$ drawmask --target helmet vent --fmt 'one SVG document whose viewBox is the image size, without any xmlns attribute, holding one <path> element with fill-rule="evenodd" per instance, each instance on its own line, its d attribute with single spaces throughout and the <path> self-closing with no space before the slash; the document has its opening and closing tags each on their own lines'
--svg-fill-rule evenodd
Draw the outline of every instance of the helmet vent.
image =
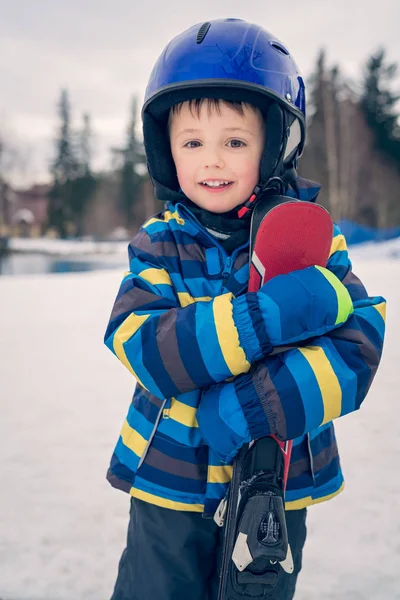
<svg viewBox="0 0 400 600">
<path fill-rule="evenodd" d="M 197 44 L 201 44 L 205 38 L 205 37 L 211 26 L 211 22 L 206 22 L 201 25 L 201 26 L 197 34 L 196 41 Z"/>
<path fill-rule="evenodd" d="M 287 56 L 291 56 L 289 52 L 284 46 L 277 42 L 270 42 L 270 44 L 274 49 L 283 54 Z"/>
</svg>

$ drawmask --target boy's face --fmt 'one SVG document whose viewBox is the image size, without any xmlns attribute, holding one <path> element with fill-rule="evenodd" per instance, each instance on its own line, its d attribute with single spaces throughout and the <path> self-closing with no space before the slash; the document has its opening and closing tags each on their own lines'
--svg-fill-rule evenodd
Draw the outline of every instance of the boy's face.
<svg viewBox="0 0 400 600">
<path fill-rule="evenodd" d="M 171 148 L 181 189 L 188 198 L 200 207 L 215 213 L 227 212 L 246 201 L 251 195 L 259 180 L 259 166 L 264 144 L 264 125 L 260 113 L 243 104 L 244 116 L 221 101 L 218 110 L 206 101 L 201 105 L 199 117 L 194 109 L 192 115 L 188 102 L 183 103 L 180 112 L 171 114 L 170 127 L 170 136 Z"/>
</svg>

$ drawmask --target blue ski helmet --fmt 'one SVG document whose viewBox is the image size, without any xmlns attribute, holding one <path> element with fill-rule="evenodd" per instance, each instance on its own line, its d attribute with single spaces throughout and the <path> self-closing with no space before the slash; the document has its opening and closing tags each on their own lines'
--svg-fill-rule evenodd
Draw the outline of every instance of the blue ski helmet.
<svg viewBox="0 0 400 600">
<path fill-rule="evenodd" d="M 149 171 L 158 198 L 165 200 L 173 199 L 179 191 L 179 185 L 170 148 L 167 125 L 170 108 L 175 104 L 200 98 L 211 98 L 249 103 L 259 108 L 267 125 L 266 142 L 260 166 L 260 187 L 265 188 L 270 180 L 278 177 L 287 182 L 295 180 L 297 160 L 303 150 L 305 138 L 305 89 L 303 80 L 297 66 L 288 49 L 274 36 L 259 26 L 239 19 L 218 19 L 193 26 L 175 37 L 162 52 L 153 69 L 147 86 L 142 114 L 144 141 Z"/>
</svg>

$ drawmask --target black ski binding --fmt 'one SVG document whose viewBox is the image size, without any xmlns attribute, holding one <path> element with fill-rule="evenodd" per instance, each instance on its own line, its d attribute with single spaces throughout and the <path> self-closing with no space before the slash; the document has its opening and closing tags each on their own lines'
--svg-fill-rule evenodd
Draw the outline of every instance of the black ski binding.
<svg viewBox="0 0 400 600">
<path fill-rule="evenodd" d="M 225 523 L 225 532 L 219 593 L 218 600 L 242 600 L 246 598 L 260 599 L 267 598 L 277 583 L 279 571 L 282 567 L 288 574 L 294 571 L 288 539 L 284 507 L 284 491 L 283 486 L 284 462 L 281 449 L 273 438 L 267 436 L 249 447 L 243 448 L 239 454 L 229 493 L 227 513 Z"/>
</svg>

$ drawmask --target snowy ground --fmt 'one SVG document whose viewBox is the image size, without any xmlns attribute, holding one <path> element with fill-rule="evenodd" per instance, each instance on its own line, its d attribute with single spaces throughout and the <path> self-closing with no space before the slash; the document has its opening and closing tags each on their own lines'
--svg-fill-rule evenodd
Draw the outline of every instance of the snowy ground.
<svg viewBox="0 0 400 600">
<path fill-rule="evenodd" d="M 102 336 L 122 272 L 106 271 L 87 274 L 8 277 L 0 278 L 0 597 L 4 600 L 107 600 L 110 596 L 120 554 L 123 548 L 128 516 L 128 496 L 107 486 L 104 477 L 110 455 L 129 402 L 133 383 L 129 374 L 102 344 Z M 354 252 L 355 270 L 367 284 L 371 294 L 380 293 L 388 298 L 388 334 L 382 366 L 365 405 L 359 413 L 346 417 L 337 426 L 347 490 L 335 500 L 311 508 L 309 512 L 309 535 L 296 600 L 400 600 L 400 445 L 396 422 L 400 383 L 399 373 L 400 301 L 399 278 L 400 262 L 386 258 L 368 260 L 369 252 L 359 249 Z M 390 256 L 382 247 L 379 256 Z"/>
<path fill-rule="evenodd" d="M 99 242 L 91 240 L 72 240 L 41 238 L 10 238 L 8 247 L 12 252 L 35 253 L 69 256 L 73 255 L 94 254 L 99 255 L 126 254 L 127 241 L 109 241 Z"/>
</svg>

